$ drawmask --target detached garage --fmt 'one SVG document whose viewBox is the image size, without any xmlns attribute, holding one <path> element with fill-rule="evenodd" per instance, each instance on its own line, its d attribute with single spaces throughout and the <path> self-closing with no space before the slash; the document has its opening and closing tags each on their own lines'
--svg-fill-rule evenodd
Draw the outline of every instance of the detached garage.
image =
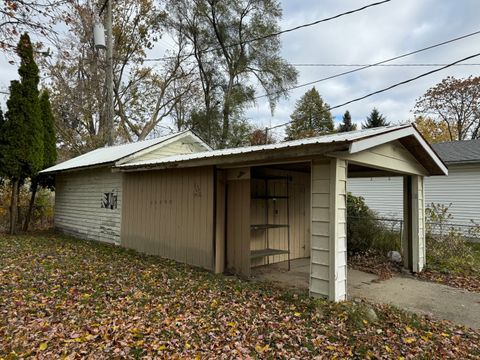
<svg viewBox="0 0 480 360">
<path fill-rule="evenodd" d="M 162 256 L 220 273 L 227 272 L 249 277 L 252 267 L 279 262 L 287 263 L 295 258 L 310 258 L 309 286 L 311 295 L 325 297 L 337 301 L 346 299 L 346 190 L 348 177 L 360 177 L 400 175 L 404 178 L 405 217 L 408 224 L 404 233 L 406 267 L 412 271 L 422 271 L 425 259 L 424 208 L 424 196 L 423 177 L 433 175 L 447 175 L 447 168 L 413 126 L 404 125 L 357 131 L 268 145 L 210 151 L 204 144 L 198 144 L 201 149 L 208 151 L 108 162 L 106 173 L 121 178 L 122 199 L 119 237 L 120 245 L 143 252 Z M 63 219 L 68 216 L 71 226 L 79 228 L 82 218 L 66 214 L 79 211 L 79 206 L 74 204 L 66 208 L 60 200 L 56 216 L 56 226 L 61 230 L 65 229 Z M 87 170 L 79 170 L 75 176 L 79 181 L 73 186 L 88 186 Z M 101 196 L 96 180 L 90 180 L 92 196 Z M 60 185 L 57 189 L 57 197 L 64 200 L 66 188 Z M 63 175 L 56 179 L 61 185 Z"/>
</svg>

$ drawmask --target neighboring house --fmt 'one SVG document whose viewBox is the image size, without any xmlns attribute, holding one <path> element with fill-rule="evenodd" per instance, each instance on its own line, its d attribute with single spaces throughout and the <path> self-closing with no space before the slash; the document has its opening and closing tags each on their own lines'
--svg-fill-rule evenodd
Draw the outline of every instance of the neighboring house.
<svg viewBox="0 0 480 360">
<path fill-rule="evenodd" d="M 474 222 L 480 225 L 480 139 L 475 140 L 447 142 L 432 145 L 432 147 L 449 168 L 449 175 L 445 177 L 425 177 L 425 201 L 427 207 L 432 203 L 450 206 L 449 211 L 453 217 L 450 221 L 453 224 L 457 224 L 464 233 L 468 233 Z M 399 177 L 370 177 L 372 178 L 352 179 L 348 185 L 348 190 L 354 195 L 364 197 L 368 206 L 379 213 L 380 217 L 403 219 L 403 179 Z"/>
<path fill-rule="evenodd" d="M 150 140 L 110 147 L 100 148 L 49 168 L 47 172 L 56 174 L 55 211 L 55 229 L 63 233 L 86 239 L 95 240 L 120 244 L 120 236 L 123 201 L 123 187 L 124 177 L 122 172 L 112 172 L 112 165 L 140 160 L 157 159 L 173 155 L 211 150 L 211 148 L 190 131 L 183 132 Z"/>
<path fill-rule="evenodd" d="M 403 234 L 406 268 L 415 272 L 423 270 L 425 259 L 424 202 L 424 176 L 448 174 L 447 168 L 414 127 L 405 125 L 361 130 L 275 144 L 198 152 L 208 148 L 188 132 L 160 141 L 151 147 L 121 152 L 122 146 L 98 150 L 43 171 L 57 174 L 57 203 L 55 225 L 58 229 L 83 237 L 115 242 L 138 251 L 161 256 L 219 273 L 226 271 L 248 277 L 252 267 L 302 257 L 310 257 L 309 285 L 311 294 L 337 301 L 346 299 L 347 279 L 346 202 L 347 178 L 399 174 L 406 177 L 405 190 L 406 217 L 411 225 Z M 184 145 L 187 133 L 199 150 L 165 157 L 165 152 L 171 149 L 167 142 Z M 107 159 L 98 159 L 97 152 L 108 154 Z"/>
</svg>

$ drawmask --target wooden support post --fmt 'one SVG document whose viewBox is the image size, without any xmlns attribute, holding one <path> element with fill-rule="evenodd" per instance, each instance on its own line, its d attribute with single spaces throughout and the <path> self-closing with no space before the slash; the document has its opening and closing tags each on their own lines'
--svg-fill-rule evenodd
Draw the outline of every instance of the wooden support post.
<svg viewBox="0 0 480 360">
<path fill-rule="evenodd" d="M 310 294 L 315 297 L 325 297 L 333 301 L 342 301 L 346 299 L 347 280 L 346 239 L 346 199 L 347 161 L 335 158 L 328 161 L 313 162 L 311 175 L 312 181 L 312 201 L 311 216 L 312 224 L 310 286 Z"/>
<path fill-rule="evenodd" d="M 412 175 L 412 176 L 404 176 L 404 227 L 402 243 L 404 260 L 404 267 L 410 271 L 415 272 L 420 272 L 424 269 L 426 255 L 425 252 L 425 215 L 424 192 L 424 180 L 423 176 Z"/>
</svg>

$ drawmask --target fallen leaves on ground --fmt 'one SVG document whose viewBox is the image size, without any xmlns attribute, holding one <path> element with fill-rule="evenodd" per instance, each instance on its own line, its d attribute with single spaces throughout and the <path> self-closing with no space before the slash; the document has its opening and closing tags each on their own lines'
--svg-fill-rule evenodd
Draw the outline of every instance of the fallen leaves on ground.
<svg viewBox="0 0 480 360">
<path fill-rule="evenodd" d="M 401 272 L 401 264 L 393 262 L 386 257 L 379 256 L 375 253 L 365 253 L 361 254 L 356 254 L 348 257 L 348 264 L 351 268 L 362 271 L 374 274 L 379 276 L 380 280 L 385 280 L 390 278 Z"/>
<path fill-rule="evenodd" d="M 415 274 L 419 279 L 431 281 L 448 285 L 453 287 L 460 288 L 473 292 L 480 292 L 480 275 L 476 275 L 456 274 L 440 272 L 440 271 L 432 269 L 427 269 L 421 273 Z"/>
<path fill-rule="evenodd" d="M 16 237 L 0 236 L 0 358 L 9 359 L 33 357 L 46 359 L 55 358 L 75 359 L 80 358 L 182 358 L 201 359 L 224 358 L 390 358 L 398 359 L 419 358 L 478 358 L 480 354 L 480 334 L 475 331 L 403 312 L 385 305 L 374 305 L 363 302 L 331 303 L 288 292 L 279 288 L 216 275 L 160 258 L 146 256 L 114 246 L 75 240 L 54 235 Z M 373 320 L 367 316 L 372 310 L 378 315 Z"/>
</svg>

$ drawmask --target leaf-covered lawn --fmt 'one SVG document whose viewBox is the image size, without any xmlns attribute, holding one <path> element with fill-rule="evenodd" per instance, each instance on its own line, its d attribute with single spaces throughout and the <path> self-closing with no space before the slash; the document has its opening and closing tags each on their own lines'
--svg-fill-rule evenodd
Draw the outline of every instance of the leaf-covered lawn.
<svg viewBox="0 0 480 360">
<path fill-rule="evenodd" d="M 446 262 L 439 266 L 429 266 L 427 261 L 427 270 L 416 275 L 421 279 L 441 283 L 451 286 L 465 289 L 472 292 L 480 292 L 480 243 L 467 243 L 467 246 L 471 248 L 472 261 L 467 266 L 455 259 L 457 261 Z"/>
<path fill-rule="evenodd" d="M 113 246 L 75 240 L 53 235 L 12 237 L 0 236 L 0 358 L 10 359 L 32 356 L 42 358 L 68 357 L 73 358 L 167 357 L 208 359 L 215 358 L 312 358 L 352 357 L 357 358 L 478 358 L 480 354 L 480 334 L 474 331 L 404 313 L 391 307 L 356 303 L 333 304 L 290 293 L 268 285 L 261 285 L 215 275 L 158 258 L 145 256 Z M 369 306 L 379 315 L 375 322 L 369 315 Z"/>
</svg>

